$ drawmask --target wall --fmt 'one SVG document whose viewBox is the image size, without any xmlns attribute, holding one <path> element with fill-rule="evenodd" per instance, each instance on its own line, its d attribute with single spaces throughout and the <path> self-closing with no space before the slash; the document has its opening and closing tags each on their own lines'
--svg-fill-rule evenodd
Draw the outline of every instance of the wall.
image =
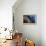
<svg viewBox="0 0 46 46">
<path fill-rule="evenodd" d="M 46 46 L 46 0 L 42 0 L 41 3 L 42 3 L 41 6 L 41 36 L 42 40 L 41 38 L 42 42 L 42 46 Z"/>
<path fill-rule="evenodd" d="M 15 0 L 0 0 L 0 27 L 6 27 L 10 29 L 12 29 L 12 8 L 13 4 L 17 1 Z"/>
<path fill-rule="evenodd" d="M 14 14 L 14 20 L 16 21 L 14 23 L 15 24 L 15 29 L 17 29 L 18 31 L 23 33 L 23 36 L 26 39 L 27 38 L 27 39 L 31 39 L 35 41 L 36 44 L 36 46 L 41 46 L 41 0 L 24 0 L 19 5 L 17 5 L 17 2 L 16 5 L 13 6 L 13 14 Z M 23 15 L 25 15 L 25 14 L 27 15 L 28 14 L 29 15 L 35 14 L 37 17 L 36 21 L 38 22 L 36 24 L 23 24 Z M 19 2 L 22 1 L 20 0 Z M 16 5 L 17 5 L 17 6 Z"/>
</svg>

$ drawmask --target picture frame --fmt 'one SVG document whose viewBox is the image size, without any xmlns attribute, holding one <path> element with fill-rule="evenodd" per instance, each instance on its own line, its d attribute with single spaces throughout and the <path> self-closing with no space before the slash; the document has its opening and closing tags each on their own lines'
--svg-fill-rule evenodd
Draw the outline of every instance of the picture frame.
<svg viewBox="0 0 46 46">
<path fill-rule="evenodd" d="M 28 24 L 32 23 L 30 24 L 35 24 L 36 22 L 36 17 L 37 19 L 36 15 L 23 15 L 23 23 L 26 24 L 24 23 Z"/>
</svg>

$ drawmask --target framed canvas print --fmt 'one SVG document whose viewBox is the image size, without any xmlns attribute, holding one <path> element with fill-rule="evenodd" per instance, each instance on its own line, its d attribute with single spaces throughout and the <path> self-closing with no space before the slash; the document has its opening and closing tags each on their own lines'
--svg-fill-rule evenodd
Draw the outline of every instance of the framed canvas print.
<svg viewBox="0 0 46 46">
<path fill-rule="evenodd" d="M 23 23 L 36 23 L 36 15 L 23 15 Z"/>
</svg>

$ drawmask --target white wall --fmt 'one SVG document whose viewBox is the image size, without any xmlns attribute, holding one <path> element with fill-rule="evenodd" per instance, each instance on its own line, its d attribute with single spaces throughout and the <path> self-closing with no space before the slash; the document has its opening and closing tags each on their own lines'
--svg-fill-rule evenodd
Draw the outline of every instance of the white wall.
<svg viewBox="0 0 46 46">
<path fill-rule="evenodd" d="M 14 21 L 15 25 L 15 30 L 16 28 L 19 32 L 23 32 L 24 37 L 30 39 L 34 40 L 36 44 L 36 46 L 41 46 L 41 0 L 23 0 L 18 6 L 17 4 L 17 2 L 15 6 L 14 4 L 13 9 L 13 10 L 15 22 Z M 37 23 L 35 24 L 23 24 L 23 15 L 27 14 L 26 15 L 28 14 L 29 15 L 35 14 L 37 17 L 37 21 L 36 19 Z M 16 5 L 17 5 L 17 8 L 16 6 Z"/>
<path fill-rule="evenodd" d="M 46 0 L 42 0 L 41 3 L 42 3 L 41 8 L 41 34 L 42 42 L 42 46 L 46 46 Z"/>
<path fill-rule="evenodd" d="M 0 27 L 6 27 L 10 29 L 12 28 L 12 8 L 13 4 L 17 1 L 15 0 L 0 0 Z"/>
</svg>

